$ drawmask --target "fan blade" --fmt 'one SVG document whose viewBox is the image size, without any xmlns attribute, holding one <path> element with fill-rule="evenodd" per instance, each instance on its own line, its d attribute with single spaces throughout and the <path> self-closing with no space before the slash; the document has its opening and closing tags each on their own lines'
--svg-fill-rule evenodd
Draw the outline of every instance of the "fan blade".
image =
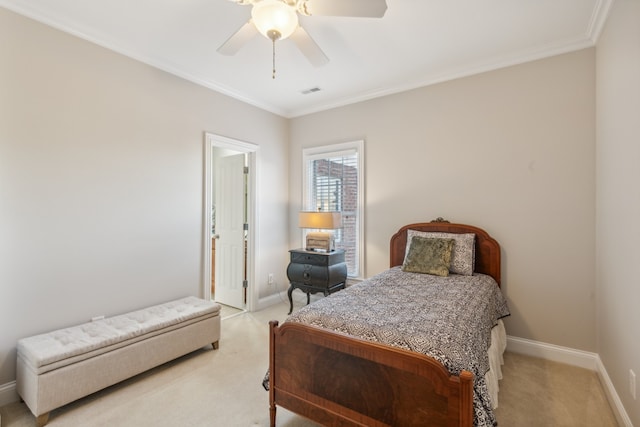
<svg viewBox="0 0 640 427">
<path fill-rule="evenodd" d="M 248 22 L 243 25 L 240 29 L 226 40 L 216 51 L 224 55 L 234 55 L 250 40 L 259 33 L 257 29 L 250 19 Z"/>
<path fill-rule="evenodd" d="M 329 62 L 328 58 L 317 44 L 305 30 L 299 25 L 290 38 L 296 45 L 301 52 L 303 53 L 313 66 L 318 67 L 325 65 Z"/>
<path fill-rule="evenodd" d="M 383 17 L 387 9 L 386 0 L 307 0 L 303 5 L 303 13 L 310 15 L 336 16 L 355 17 L 364 17 L 379 18 Z"/>
</svg>

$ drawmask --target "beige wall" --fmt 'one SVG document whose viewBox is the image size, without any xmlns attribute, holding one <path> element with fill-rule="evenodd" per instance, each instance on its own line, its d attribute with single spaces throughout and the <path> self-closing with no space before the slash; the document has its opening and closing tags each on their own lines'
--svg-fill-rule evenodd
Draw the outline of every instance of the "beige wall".
<svg viewBox="0 0 640 427">
<path fill-rule="evenodd" d="M 640 426 L 640 405 L 638 400 L 634 401 L 629 390 L 629 370 L 633 369 L 637 377 L 637 399 L 640 399 L 640 295 L 638 268 L 640 264 L 640 251 L 636 243 L 640 240 L 640 15 L 640 2 L 633 0 L 616 0 L 603 33 L 597 45 L 597 210 L 597 309 L 598 352 L 633 425 Z"/>
<path fill-rule="evenodd" d="M 93 316 L 115 314 L 188 295 L 203 295 L 203 199 L 204 131 L 259 144 L 258 249 L 257 277 L 265 277 L 258 285 L 266 287 L 266 275 L 279 265 L 283 282 L 287 239 L 288 122 L 284 119 L 45 26 L 0 8 L 0 211 L 0 386 L 14 380 L 16 339 L 89 320 Z"/>
<path fill-rule="evenodd" d="M 305 147 L 364 138 L 366 160 L 365 195 L 366 277 L 387 268 L 389 237 L 402 225 L 413 222 L 428 221 L 440 216 L 455 222 L 474 224 L 485 229 L 501 243 L 503 259 L 503 289 L 509 300 L 512 316 L 506 321 L 509 335 L 595 352 L 595 178 L 595 49 L 580 51 L 293 119 L 291 123 L 290 185 L 291 205 L 289 214 L 293 216 L 301 204 L 301 149 Z M 292 222 L 290 226 L 290 245 L 299 244 L 299 231 Z"/>
</svg>

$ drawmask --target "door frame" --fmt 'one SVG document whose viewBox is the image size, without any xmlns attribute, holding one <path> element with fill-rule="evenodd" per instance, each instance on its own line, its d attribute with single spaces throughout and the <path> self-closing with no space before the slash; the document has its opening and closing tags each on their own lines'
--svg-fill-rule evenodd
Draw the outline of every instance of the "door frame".
<svg viewBox="0 0 640 427">
<path fill-rule="evenodd" d="M 211 275 L 212 267 L 211 262 L 212 194 L 212 180 L 213 176 L 212 159 L 212 151 L 214 147 L 231 149 L 248 155 L 248 162 L 249 172 L 247 186 L 248 195 L 247 200 L 247 212 L 249 228 L 248 232 L 247 255 L 247 279 L 248 283 L 247 294 L 247 300 L 244 310 L 253 311 L 257 303 L 256 299 L 255 272 L 256 248 L 258 248 L 257 231 L 256 197 L 257 193 L 257 162 L 259 146 L 255 144 L 211 133 L 205 131 L 204 152 L 204 222 L 203 245 L 203 272 L 202 284 L 204 299 L 210 300 L 211 296 Z"/>
</svg>

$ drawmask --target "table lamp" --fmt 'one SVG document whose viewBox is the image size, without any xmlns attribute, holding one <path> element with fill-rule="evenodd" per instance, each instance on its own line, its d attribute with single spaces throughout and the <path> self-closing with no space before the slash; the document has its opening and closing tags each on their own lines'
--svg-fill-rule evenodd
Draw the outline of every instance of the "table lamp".
<svg viewBox="0 0 640 427">
<path fill-rule="evenodd" d="M 299 228 L 322 230 L 330 230 L 342 227 L 342 217 L 341 212 L 300 211 L 299 214 Z M 332 231 L 318 231 L 314 232 L 308 232 L 306 236 L 306 250 L 310 251 L 325 252 L 330 252 L 335 250 L 335 237 Z"/>
</svg>

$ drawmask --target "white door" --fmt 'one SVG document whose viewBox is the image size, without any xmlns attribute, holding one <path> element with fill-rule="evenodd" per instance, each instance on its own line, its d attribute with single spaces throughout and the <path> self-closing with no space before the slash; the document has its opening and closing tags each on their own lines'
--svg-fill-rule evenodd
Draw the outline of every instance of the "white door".
<svg viewBox="0 0 640 427">
<path fill-rule="evenodd" d="M 245 166 L 245 154 L 238 154 L 221 158 L 215 171 L 215 195 L 216 217 L 215 231 L 217 240 L 215 246 L 215 300 L 219 303 L 238 308 L 244 308 L 244 293 L 243 282 L 245 278 L 245 184 L 244 170 Z"/>
</svg>

